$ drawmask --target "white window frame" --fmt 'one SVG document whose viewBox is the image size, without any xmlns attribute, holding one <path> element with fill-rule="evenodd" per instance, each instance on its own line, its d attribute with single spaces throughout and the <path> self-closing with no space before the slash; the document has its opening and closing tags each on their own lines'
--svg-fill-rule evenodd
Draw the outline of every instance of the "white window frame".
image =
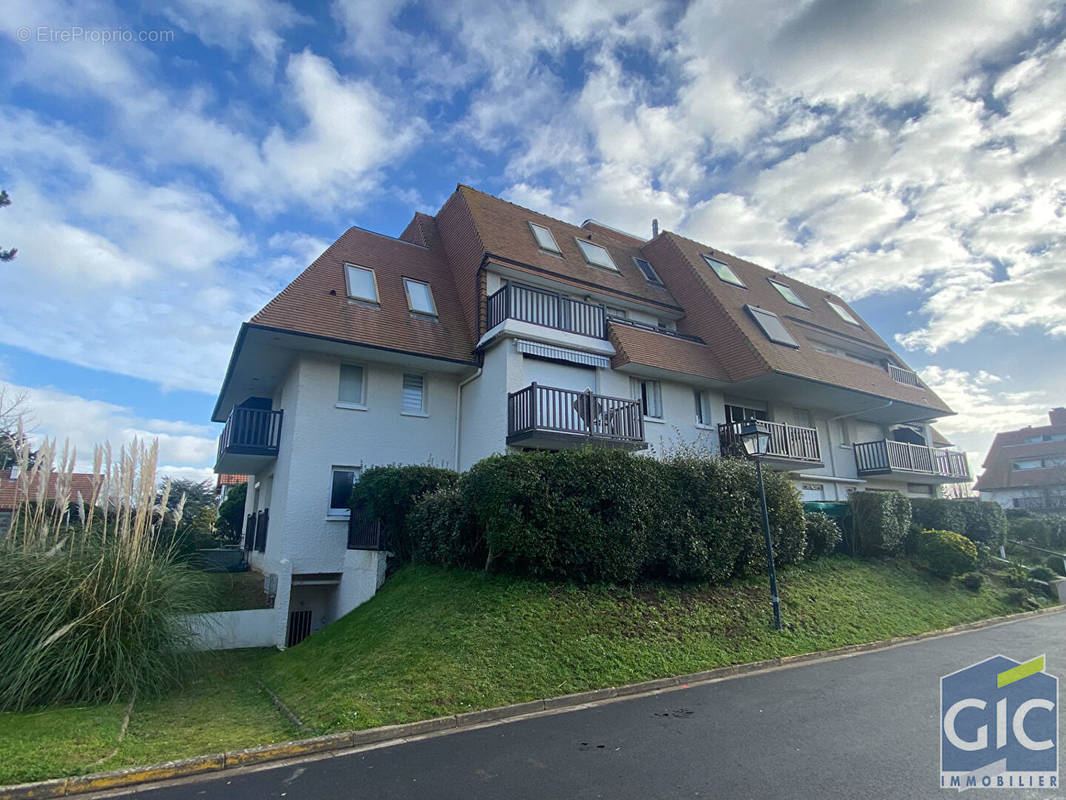
<svg viewBox="0 0 1066 800">
<path fill-rule="evenodd" d="M 639 258 L 634 256 L 633 260 L 645 279 L 651 284 L 659 286 L 664 286 L 662 279 L 657 273 L 649 260 L 643 258 Z M 647 266 L 647 272 L 641 265 L 642 263 Z"/>
<path fill-rule="evenodd" d="M 846 323 L 862 328 L 862 324 L 851 313 L 847 308 L 827 298 L 826 301 L 827 305 Z"/>
<path fill-rule="evenodd" d="M 541 250 L 561 256 L 561 250 L 551 230 L 547 227 L 530 221 L 528 224 L 535 241 L 537 245 Z M 538 235 L 538 231 L 543 232 L 551 243 L 550 247 L 545 244 L 540 235 Z"/>
<path fill-rule="evenodd" d="M 795 289 L 789 285 L 775 279 L 767 278 L 768 282 L 772 285 L 785 300 L 792 305 L 809 310 L 809 307 L 799 296 Z"/>
<path fill-rule="evenodd" d="M 631 388 L 634 399 L 641 403 L 642 414 L 645 421 L 660 422 L 664 422 L 664 412 L 662 398 L 662 392 L 661 381 L 653 379 L 647 379 L 633 378 Z M 653 415 L 646 412 L 645 408 L 646 404 L 650 412 L 652 403 L 645 403 L 645 391 L 644 387 L 647 383 L 654 386 L 653 398 L 658 411 L 658 415 Z"/>
<path fill-rule="evenodd" d="M 346 262 L 344 264 L 347 296 L 352 299 L 376 305 L 380 304 L 380 294 L 376 279 L 376 273 L 374 269 Z M 372 283 L 374 290 L 374 297 L 366 297 L 353 293 L 350 277 L 352 269 L 370 273 Z"/>
<path fill-rule="evenodd" d="M 713 414 L 709 392 L 705 390 L 694 389 L 695 413 L 695 423 L 697 428 L 713 428 Z"/>
<path fill-rule="evenodd" d="M 615 272 L 619 271 L 610 254 L 606 247 L 584 239 L 575 236 L 574 238 L 585 260 L 586 264 L 590 266 Z M 590 256 L 585 247 L 595 248 L 603 253 L 606 257 L 606 263 L 594 261 Z"/>
<path fill-rule="evenodd" d="M 422 417 L 428 417 L 428 382 L 425 373 L 406 372 L 402 374 L 401 383 L 401 398 L 400 413 L 405 416 Z M 405 384 L 408 377 L 418 377 L 421 381 L 421 409 L 417 411 L 407 409 L 404 405 L 404 393 L 406 390 Z"/>
<path fill-rule="evenodd" d="M 338 390 L 337 401 L 335 405 L 337 408 L 367 411 L 366 399 L 367 395 L 367 375 L 368 371 L 365 365 L 361 364 L 342 362 L 338 368 Z M 358 401 L 341 400 L 340 394 L 343 379 L 342 376 L 344 367 L 357 368 L 361 369 L 362 373 L 360 389 L 360 397 Z"/>
<path fill-rule="evenodd" d="M 434 317 L 438 316 L 431 284 L 425 281 L 405 277 L 402 278 L 405 294 L 410 312 L 419 316 Z M 411 283 L 421 285 L 425 287 L 429 298 L 430 310 L 426 311 L 414 308 L 409 287 Z"/>
<path fill-rule="evenodd" d="M 353 472 L 353 488 L 362 470 L 362 466 L 346 465 L 332 465 L 330 469 L 330 478 L 327 490 L 327 519 L 335 520 L 350 519 L 350 508 L 346 507 L 342 509 L 333 507 L 333 495 L 334 473 L 339 472 Z"/>
<path fill-rule="evenodd" d="M 845 418 L 838 420 L 838 433 L 840 437 L 840 446 L 846 448 L 852 448 L 853 444 L 853 434 L 849 419 Z"/>
<path fill-rule="evenodd" d="M 707 264 L 721 281 L 737 287 L 747 289 L 747 286 L 731 266 L 720 260 L 706 254 L 700 254 Z"/>
</svg>

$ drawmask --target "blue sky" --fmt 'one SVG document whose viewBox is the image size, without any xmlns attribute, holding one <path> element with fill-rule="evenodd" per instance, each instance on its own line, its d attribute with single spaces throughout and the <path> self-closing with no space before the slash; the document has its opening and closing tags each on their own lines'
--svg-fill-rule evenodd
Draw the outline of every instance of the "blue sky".
<svg viewBox="0 0 1066 800">
<path fill-rule="evenodd" d="M 416 210 L 433 212 L 460 181 L 577 223 L 589 217 L 647 236 L 651 221 L 843 294 L 959 413 L 938 426 L 979 461 L 995 430 L 1040 422 L 1066 399 L 1066 222 L 1066 13 L 1055 2 L 768 2 L 757 0 L 499 3 L 468 0 L 447 3 L 321 2 L 167 0 L 155 5 L 97 0 L 7 0 L 0 28 L 0 182 L 15 202 L 0 212 L 0 247 L 19 247 L 18 260 L 0 266 L 0 379 L 34 409 L 37 435 L 69 438 L 85 453 L 96 440 L 158 435 L 164 472 L 206 478 L 218 435 L 208 416 L 240 322 L 248 318 L 351 224 L 396 235 Z"/>
</svg>

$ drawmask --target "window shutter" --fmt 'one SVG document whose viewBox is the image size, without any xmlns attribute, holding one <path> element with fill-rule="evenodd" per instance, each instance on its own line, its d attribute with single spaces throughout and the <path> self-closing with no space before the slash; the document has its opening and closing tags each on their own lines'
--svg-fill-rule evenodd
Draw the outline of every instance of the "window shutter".
<svg viewBox="0 0 1066 800">
<path fill-rule="evenodd" d="M 424 409 L 424 385 L 423 376 L 417 375 L 405 374 L 403 377 L 402 410 L 407 412 L 418 413 L 422 413 Z"/>
</svg>

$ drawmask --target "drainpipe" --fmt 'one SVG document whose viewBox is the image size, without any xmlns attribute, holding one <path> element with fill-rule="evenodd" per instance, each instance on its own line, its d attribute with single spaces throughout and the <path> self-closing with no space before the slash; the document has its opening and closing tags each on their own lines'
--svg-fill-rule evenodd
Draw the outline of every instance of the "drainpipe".
<svg viewBox="0 0 1066 800">
<path fill-rule="evenodd" d="M 830 446 L 829 450 L 832 474 L 837 477 L 837 472 L 835 462 L 835 448 L 832 444 L 832 432 L 831 423 L 838 420 L 853 417 L 870 411 L 888 408 L 894 404 L 894 400 L 889 400 L 886 404 L 863 409 L 853 412 L 832 417 L 827 419 L 827 435 L 829 439 Z"/>
<path fill-rule="evenodd" d="M 455 467 L 456 471 L 460 471 L 460 437 L 461 415 L 461 406 L 462 390 L 465 385 L 480 377 L 483 371 L 483 367 L 478 367 L 474 373 L 457 384 L 457 393 L 455 435 Z"/>
</svg>

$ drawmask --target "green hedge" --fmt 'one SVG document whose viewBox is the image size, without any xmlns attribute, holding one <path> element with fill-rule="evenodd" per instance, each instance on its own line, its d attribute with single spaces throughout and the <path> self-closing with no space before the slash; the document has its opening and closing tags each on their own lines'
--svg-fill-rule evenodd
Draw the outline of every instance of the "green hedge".
<svg viewBox="0 0 1066 800">
<path fill-rule="evenodd" d="M 806 543 L 805 558 L 815 558 L 830 555 L 834 552 L 842 538 L 842 532 L 840 526 L 832 519 L 823 513 L 819 512 L 806 512 L 805 517 Z"/>
<path fill-rule="evenodd" d="M 911 523 L 911 505 L 909 499 L 897 492 L 864 491 L 852 493 L 850 500 L 852 525 L 850 548 L 853 553 L 863 555 L 879 555 L 899 553 L 902 549 Z"/>
<path fill-rule="evenodd" d="M 493 456 L 473 466 L 457 485 L 420 498 L 402 526 L 414 540 L 415 559 L 448 566 L 487 567 L 517 574 L 589 582 L 629 583 L 643 577 L 685 581 L 718 581 L 765 571 L 765 545 L 754 464 L 744 459 L 680 458 L 666 462 L 601 448 L 582 448 L 554 453 L 536 451 Z M 784 565 L 803 559 L 806 549 L 806 522 L 795 490 L 785 475 L 768 469 L 763 473 L 776 560 Z"/>
<path fill-rule="evenodd" d="M 408 466 L 390 465 L 373 467 L 364 471 L 353 488 L 349 504 L 354 514 L 363 514 L 381 519 L 388 548 L 401 563 L 412 560 L 417 544 L 417 536 L 415 531 L 406 525 L 407 515 L 423 495 L 443 488 L 455 486 L 459 478 L 458 472 L 426 465 L 412 465 Z"/>
<path fill-rule="evenodd" d="M 1006 515 L 999 503 L 970 500 L 921 498 L 911 500 L 913 522 L 922 529 L 947 530 L 962 534 L 976 542 L 984 542 L 996 548 L 1003 544 L 1007 536 L 1008 524 Z"/>
<path fill-rule="evenodd" d="M 961 534 L 945 530 L 923 530 L 918 542 L 918 556 L 932 572 L 943 577 L 949 577 L 969 572 L 977 567 L 977 550 L 972 540 Z"/>
</svg>

